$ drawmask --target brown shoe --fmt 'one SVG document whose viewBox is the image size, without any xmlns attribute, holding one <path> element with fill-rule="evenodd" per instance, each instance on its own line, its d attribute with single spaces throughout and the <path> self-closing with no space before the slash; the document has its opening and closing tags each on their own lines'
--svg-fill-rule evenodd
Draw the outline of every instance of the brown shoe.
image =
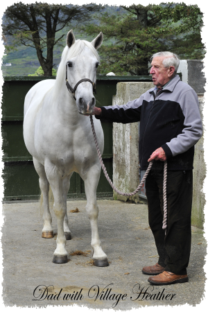
<svg viewBox="0 0 208 312">
<path fill-rule="evenodd" d="M 152 266 L 148 266 L 143 268 L 142 271 L 143 274 L 152 275 L 156 275 L 161 273 L 166 269 L 160 265 L 158 263 Z"/>
<path fill-rule="evenodd" d="M 164 273 L 159 274 L 159 275 L 154 277 L 150 277 L 148 280 L 151 284 L 158 285 L 167 285 L 177 283 L 181 283 L 188 282 L 188 276 L 186 275 L 177 275 L 173 273 L 166 271 L 162 272 Z"/>
</svg>

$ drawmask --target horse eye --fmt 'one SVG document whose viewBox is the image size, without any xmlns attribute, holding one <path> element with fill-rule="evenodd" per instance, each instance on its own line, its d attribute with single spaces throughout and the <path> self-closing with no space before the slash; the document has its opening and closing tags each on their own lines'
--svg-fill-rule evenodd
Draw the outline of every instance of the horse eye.
<svg viewBox="0 0 208 312">
<path fill-rule="evenodd" d="M 68 67 L 72 67 L 72 62 L 68 62 Z"/>
<path fill-rule="evenodd" d="M 99 64 L 97 61 L 96 66 L 97 69 L 99 65 Z"/>
</svg>

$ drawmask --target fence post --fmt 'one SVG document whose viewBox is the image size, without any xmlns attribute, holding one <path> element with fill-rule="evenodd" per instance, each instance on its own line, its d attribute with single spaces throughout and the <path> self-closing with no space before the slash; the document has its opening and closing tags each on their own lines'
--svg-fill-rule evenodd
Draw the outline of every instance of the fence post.
<svg viewBox="0 0 208 312">
<path fill-rule="evenodd" d="M 139 123 L 123 124 L 118 123 L 114 123 L 113 126 L 113 181 L 116 187 L 123 192 L 130 192 L 134 191 L 137 187 L 139 183 L 139 152 L 138 148 L 139 138 Z M 153 86 L 153 82 L 119 82 L 117 85 L 117 92 L 113 99 L 113 105 L 122 105 L 139 97 Z M 137 194 L 130 198 L 126 196 L 119 195 L 114 191 L 113 198 L 125 201 L 129 200 L 135 202 L 139 202 L 139 195 Z"/>
</svg>

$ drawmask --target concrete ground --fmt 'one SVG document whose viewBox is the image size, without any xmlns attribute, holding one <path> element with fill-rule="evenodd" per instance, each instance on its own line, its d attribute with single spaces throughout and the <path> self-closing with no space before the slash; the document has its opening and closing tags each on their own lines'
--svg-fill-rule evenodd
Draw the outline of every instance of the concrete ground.
<svg viewBox="0 0 208 312">
<path fill-rule="evenodd" d="M 75 251 L 84 251 L 85 255 L 71 255 L 69 263 L 58 265 L 52 263 L 53 253 L 56 245 L 55 238 L 49 239 L 41 239 L 42 222 L 38 202 L 19 202 L 3 205 L 4 223 L 2 231 L 3 261 L 3 298 L 5 306 L 29 307 L 66 306 L 76 305 L 83 307 L 102 309 L 128 310 L 146 306 L 174 306 L 188 304 L 194 306 L 199 304 L 204 300 L 205 284 L 205 275 L 203 267 L 205 262 L 206 248 L 206 241 L 201 230 L 194 227 L 192 229 L 192 251 L 188 271 L 189 283 L 152 287 L 147 280 L 148 276 L 141 273 L 142 266 L 155 264 L 158 258 L 152 235 L 147 222 L 147 206 L 143 204 L 136 204 L 110 200 L 98 200 L 100 212 L 99 217 L 99 231 L 103 249 L 107 254 L 110 263 L 109 267 L 99 268 L 92 265 L 90 240 L 91 238 L 89 221 L 85 212 L 86 201 L 82 200 L 68 202 L 68 212 L 73 239 L 67 242 L 67 250 L 71 253 Z M 56 221 L 53 217 L 54 232 L 56 232 Z M 78 213 L 69 212 L 76 208 L 80 209 Z"/>
</svg>

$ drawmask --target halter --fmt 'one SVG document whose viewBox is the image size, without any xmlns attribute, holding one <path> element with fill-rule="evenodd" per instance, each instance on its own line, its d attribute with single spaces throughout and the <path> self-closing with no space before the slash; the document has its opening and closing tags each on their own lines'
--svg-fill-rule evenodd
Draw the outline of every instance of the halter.
<svg viewBox="0 0 208 312">
<path fill-rule="evenodd" d="M 93 88 L 93 93 L 97 94 L 96 93 L 96 84 L 91 81 L 90 79 L 86 78 L 84 78 L 78 81 L 75 86 L 76 87 L 72 88 L 68 81 L 67 76 L 67 64 L 66 66 L 66 85 L 68 90 L 71 91 L 72 95 L 73 93 L 73 97 L 76 101 L 75 94 L 76 90 L 79 84 L 83 82 L 87 81 L 91 83 Z"/>
</svg>

